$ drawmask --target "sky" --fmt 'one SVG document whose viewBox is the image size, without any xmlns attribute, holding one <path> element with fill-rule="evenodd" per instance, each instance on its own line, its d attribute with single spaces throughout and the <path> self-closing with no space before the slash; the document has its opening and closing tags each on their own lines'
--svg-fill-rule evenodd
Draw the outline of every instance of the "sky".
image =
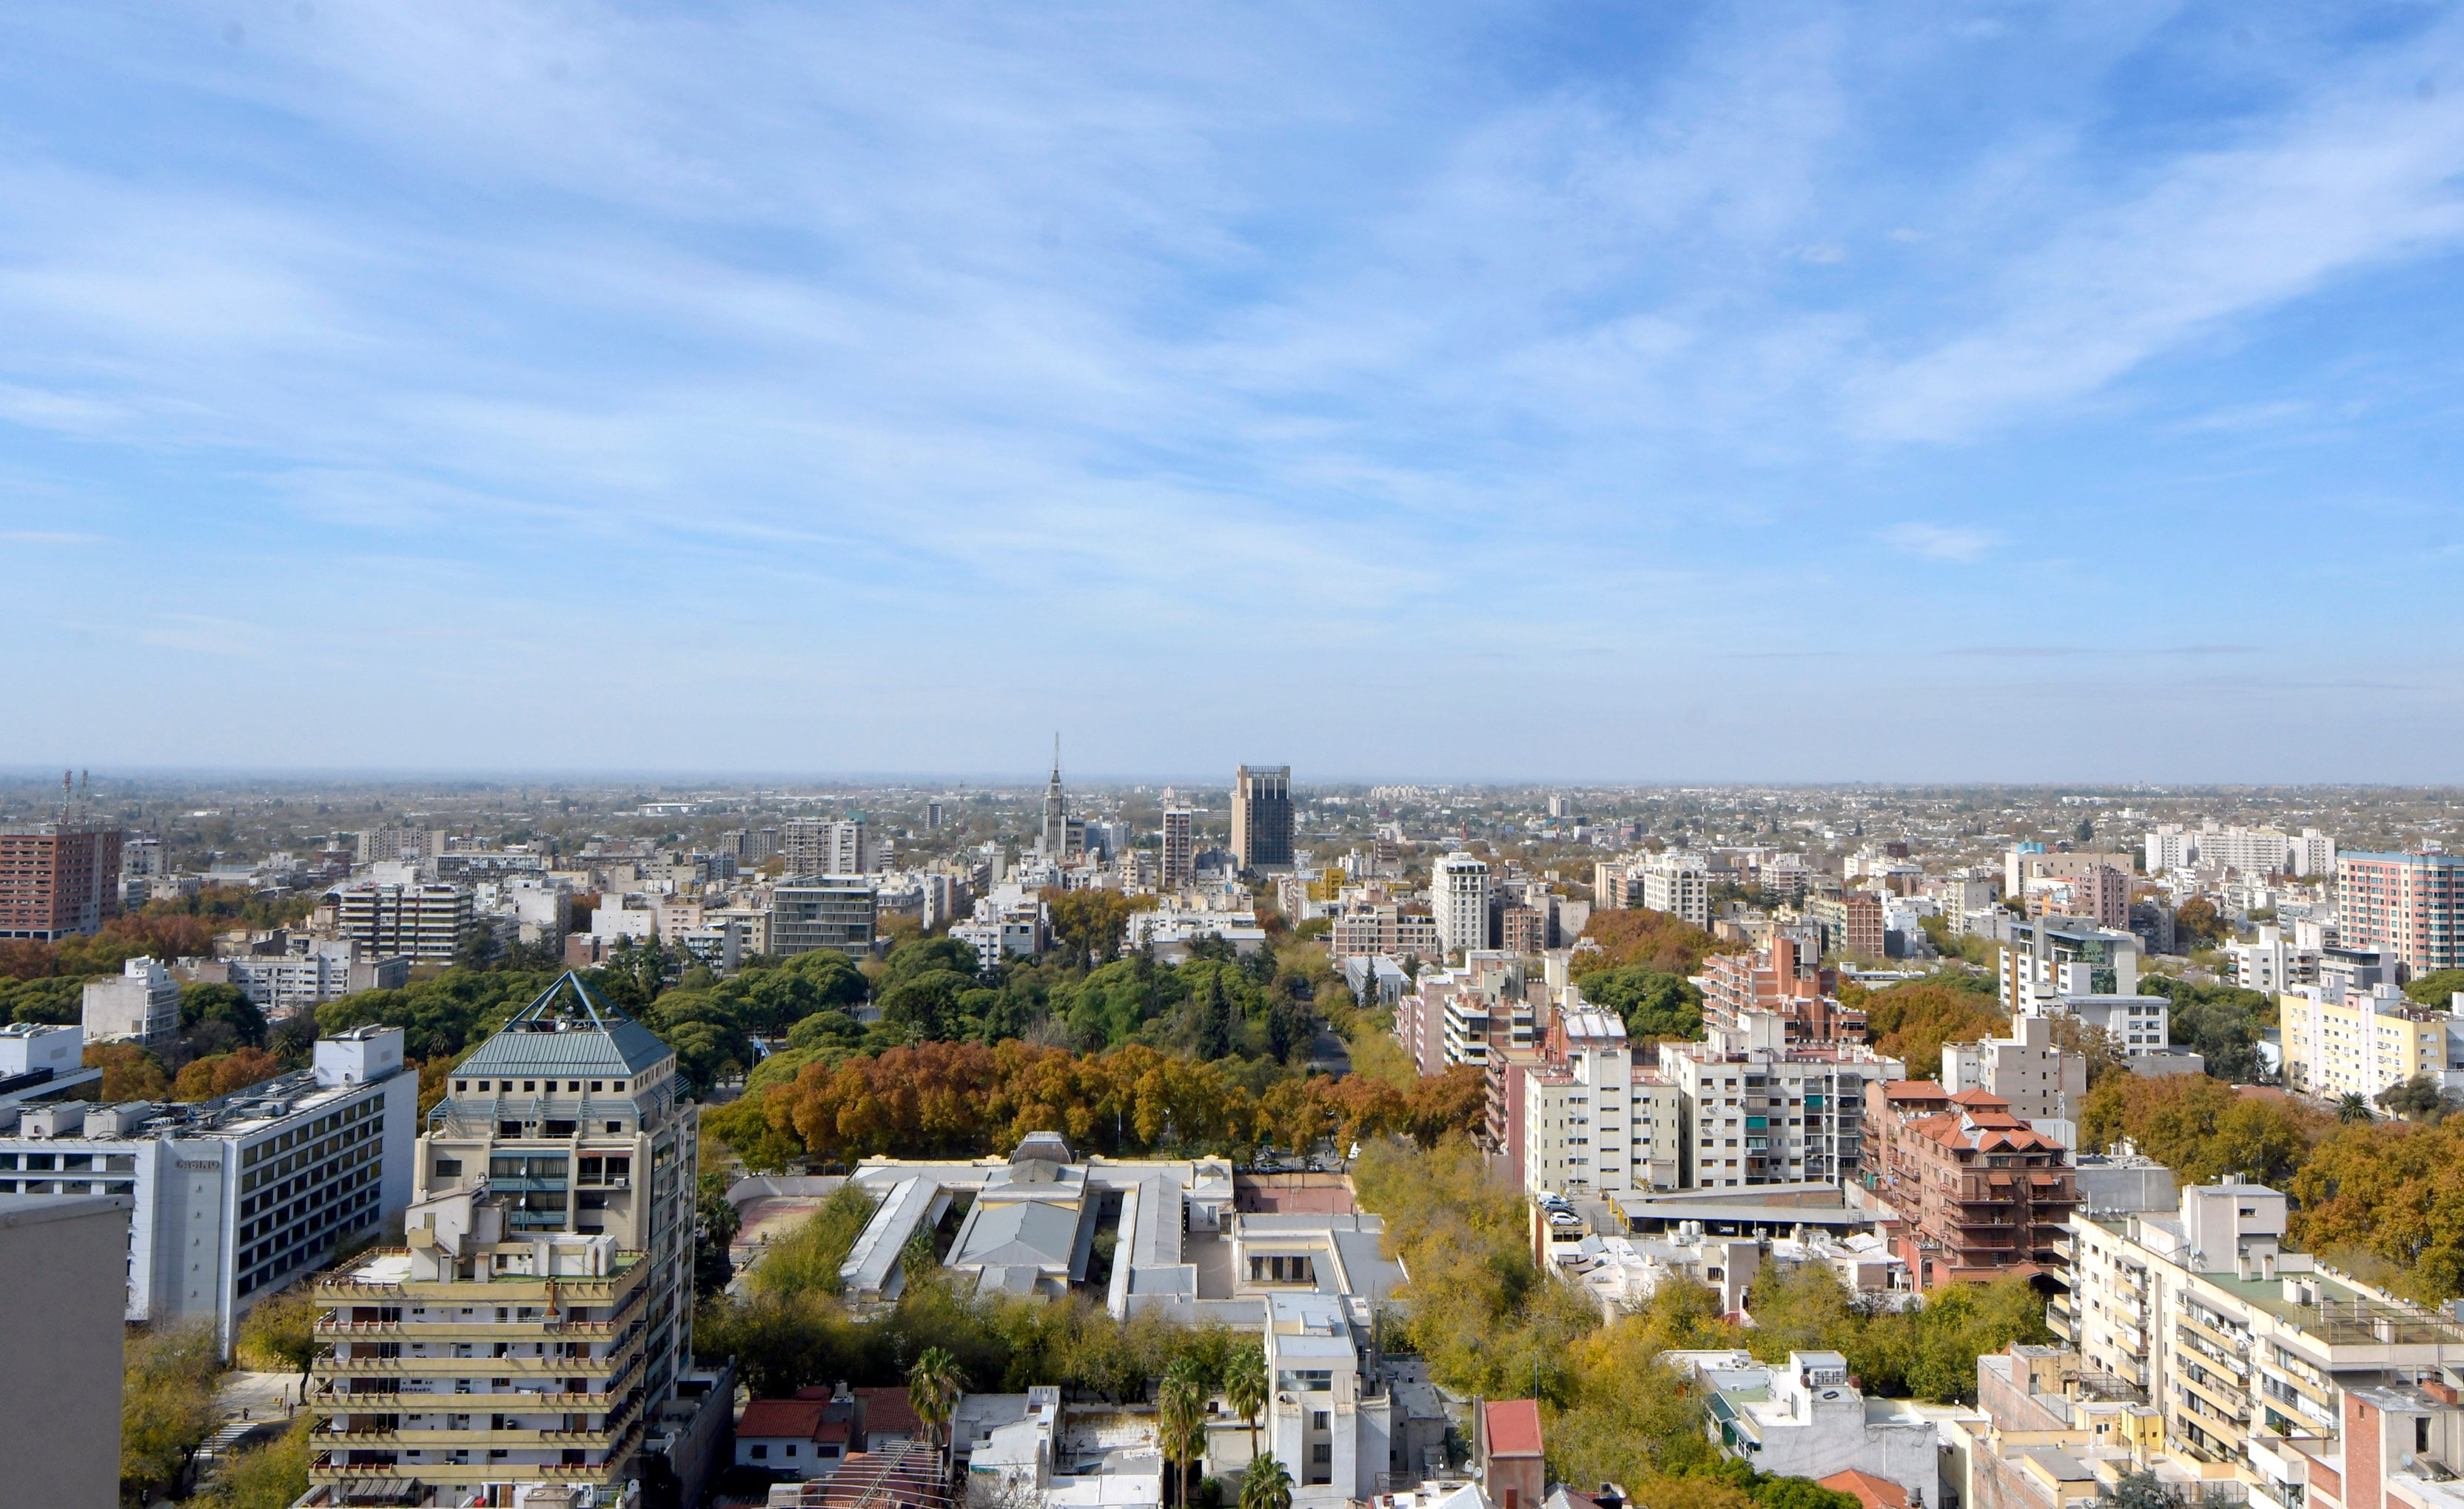
<svg viewBox="0 0 2464 1509">
<path fill-rule="evenodd" d="M 21 0 L 0 10 L 0 766 L 1032 774 L 1058 732 L 1076 776 L 1183 776 L 1271 762 L 1313 780 L 2455 780 L 2463 743 L 2464 16 L 2450 7 L 2101 4 L 1025 6 Z"/>
</svg>

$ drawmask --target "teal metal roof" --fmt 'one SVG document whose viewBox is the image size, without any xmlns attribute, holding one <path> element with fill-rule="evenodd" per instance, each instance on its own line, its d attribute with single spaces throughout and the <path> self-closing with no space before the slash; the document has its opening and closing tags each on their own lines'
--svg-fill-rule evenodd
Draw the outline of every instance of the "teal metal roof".
<svg viewBox="0 0 2464 1509">
<path fill-rule="evenodd" d="M 673 1051 L 652 1032 L 592 995 L 575 973 L 568 971 L 455 1068 L 456 1075 L 632 1076 L 672 1058 Z"/>
</svg>

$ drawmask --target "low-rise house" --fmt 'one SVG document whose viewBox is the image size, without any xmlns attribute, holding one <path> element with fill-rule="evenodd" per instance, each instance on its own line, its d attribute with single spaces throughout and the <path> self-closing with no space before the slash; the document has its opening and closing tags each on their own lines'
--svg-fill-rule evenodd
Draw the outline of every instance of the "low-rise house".
<svg viewBox="0 0 2464 1509">
<path fill-rule="evenodd" d="M 1831 1351 L 1792 1351 L 1784 1367 L 1773 1367 L 1738 1353 L 1669 1353 L 1664 1359 L 1687 1367 L 1709 1389 L 1709 1429 L 1714 1440 L 1728 1454 L 1766 1475 L 1815 1477 L 1852 1468 L 1899 1486 L 1914 1504 L 1939 1504 L 1939 1432 L 1933 1419 L 1907 1402 L 1869 1397 L 1850 1379 L 1844 1356 Z"/>
<path fill-rule="evenodd" d="M 737 1420 L 735 1460 L 737 1466 L 767 1472 L 783 1480 L 806 1481 L 826 1476 L 836 1471 L 848 1454 L 855 1423 L 852 1401 L 832 1398 L 828 1389 L 810 1389 L 791 1399 L 754 1399 Z"/>
</svg>

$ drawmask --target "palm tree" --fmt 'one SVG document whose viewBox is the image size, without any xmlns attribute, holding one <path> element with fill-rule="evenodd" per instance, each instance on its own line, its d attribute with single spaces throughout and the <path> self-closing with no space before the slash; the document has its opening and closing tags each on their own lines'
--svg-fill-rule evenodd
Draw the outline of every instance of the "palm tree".
<svg viewBox="0 0 2464 1509">
<path fill-rule="evenodd" d="M 1174 1362 L 1164 1374 L 1158 1397 L 1159 1438 L 1180 1503 L 1188 1502 L 1188 1467 L 1204 1455 L 1204 1403 L 1211 1389 L 1203 1367 L 1196 1358 L 1184 1357 Z"/>
<path fill-rule="evenodd" d="M 2374 1119 L 2368 1101 L 2361 1093 L 2349 1092 L 2342 1096 L 2338 1103 L 2336 1114 L 2339 1122 L 2348 1125 L 2368 1123 Z"/>
<path fill-rule="evenodd" d="M 942 1433 L 964 1389 L 964 1381 L 955 1357 L 943 1347 L 926 1347 L 910 1369 L 910 1404 L 920 1420 L 927 1426 L 929 1444 L 941 1445 Z"/>
<path fill-rule="evenodd" d="M 1291 1509 L 1293 1498 L 1293 1479 L 1278 1459 L 1270 1454 L 1253 1458 L 1246 1471 L 1239 1499 L 1239 1509 Z"/>
<path fill-rule="evenodd" d="M 1263 1348 L 1243 1348 L 1234 1354 L 1228 1365 L 1223 1382 L 1225 1395 L 1233 1410 L 1243 1417 L 1248 1429 L 1252 1460 L 1258 1457 L 1258 1420 L 1266 1401 L 1268 1389 Z"/>
</svg>

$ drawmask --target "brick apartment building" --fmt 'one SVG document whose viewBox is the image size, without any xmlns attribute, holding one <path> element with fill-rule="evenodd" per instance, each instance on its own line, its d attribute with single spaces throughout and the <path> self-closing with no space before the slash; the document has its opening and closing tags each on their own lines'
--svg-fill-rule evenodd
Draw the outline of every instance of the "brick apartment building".
<svg viewBox="0 0 2464 1509">
<path fill-rule="evenodd" d="M 57 822 L 0 827 L 0 937 L 49 942 L 97 931 L 102 923 L 120 914 L 121 831 L 114 829 Z"/>
<path fill-rule="evenodd" d="M 1717 954 L 1705 959 L 1705 1019 L 1711 1026 L 1742 1028 L 1747 1011 L 1773 1012 L 1786 1021 L 1786 1040 L 1790 1045 L 1843 1042 L 1863 1043 L 1868 1038 L 1864 1012 L 1841 1006 L 1836 997 L 1837 973 L 1818 963 L 1819 949 L 1809 940 L 1775 932 L 1760 953 Z"/>
<path fill-rule="evenodd" d="M 2464 854 L 2407 853 L 2347 853 L 2338 857 L 2338 925 L 2340 944 L 2346 949 L 2391 951 L 2411 976 L 2464 964 L 2464 929 L 2457 925 L 2459 904 L 2464 902 Z"/>
<path fill-rule="evenodd" d="M 2063 1229 L 2078 1205 L 2076 1175 L 2064 1148 L 2010 1112 L 2009 1102 L 1978 1088 L 1948 1095 L 1934 1082 L 1879 1082 L 1867 1087 L 1867 1117 L 1876 1151 L 1868 1164 L 1868 1187 L 1897 1213 L 1903 1223 L 1900 1251 L 1920 1289 L 1994 1278 L 2006 1273 L 2064 1273 Z"/>
</svg>

